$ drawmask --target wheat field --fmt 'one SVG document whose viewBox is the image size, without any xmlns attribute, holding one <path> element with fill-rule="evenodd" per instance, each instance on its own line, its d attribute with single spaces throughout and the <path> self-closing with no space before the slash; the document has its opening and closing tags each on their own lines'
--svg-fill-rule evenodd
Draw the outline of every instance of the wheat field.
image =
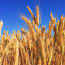
<svg viewBox="0 0 65 65">
<path fill-rule="evenodd" d="M 21 29 L 21 30 L 16 33 L 14 30 L 13 32 L 10 36 L 8 33 L 8 31 L 4 31 L 2 37 L 1 35 L 1 31 L 3 26 L 3 22 L 1 20 L 0 25 L 0 39 L 1 37 L 0 44 L 0 65 L 65 65 L 65 17 L 61 16 L 60 21 L 59 19 L 56 23 L 56 18 L 54 18 L 52 13 L 52 11 L 50 15 L 51 19 L 49 23 L 47 33 L 45 28 L 44 26 L 40 27 L 39 26 L 39 22 L 40 24 L 39 19 L 40 15 L 39 11 L 39 7 L 37 5 L 36 8 L 36 15 L 35 17 L 32 11 L 29 7 L 28 5 L 27 8 L 30 13 L 32 17 L 32 21 L 24 16 L 21 16 L 21 19 L 25 21 L 29 28 L 29 30 L 27 31 L 22 28 Z M 51 31 L 52 32 L 53 30 L 54 34 L 52 35 Z"/>
</svg>

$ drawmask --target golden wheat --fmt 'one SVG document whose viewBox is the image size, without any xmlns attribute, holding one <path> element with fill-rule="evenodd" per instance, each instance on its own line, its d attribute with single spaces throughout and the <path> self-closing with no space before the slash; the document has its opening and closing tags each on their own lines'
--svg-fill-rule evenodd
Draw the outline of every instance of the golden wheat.
<svg viewBox="0 0 65 65">
<path fill-rule="evenodd" d="M 48 29 L 47 33 L 44 26 L 40 27 L 39 26 L 40 19 L 39 18 L 40 14 L 39 13 L 39 8 L 40 7 L 36 6 L 36 16 L 34 16 L 34 14 L 30 8 L 29 7 L 28 5 L 27 8 L 29 11 L 32 17 L 32 21 L 27 18 L 23 16 L 20 18 L 25 21 L 29 28 L 29 30 L 27 30 L 27 31 L 22 28 L 21 29 L 21 30 L 16 33 L 14 30 L 13 32 L 10 36 L 8 32 L 9 31 L 4 31 L 0 41 L 1 45 L 0 43 L 0 65 L 65 65 L 65 17 L 61 16 L 60 21 L 59 19 L 56 23 L 56 18 L 54 18 L 52 13 L 52 11 L 50 15 L 51 19 L 49 23 Z M 3 24 L 2 20 L 0 23 L 0 35 L 1 37 L 1 32 Z M 52 36 L 52 32 L 53 30 L 54 34 Z"/>
</svg>

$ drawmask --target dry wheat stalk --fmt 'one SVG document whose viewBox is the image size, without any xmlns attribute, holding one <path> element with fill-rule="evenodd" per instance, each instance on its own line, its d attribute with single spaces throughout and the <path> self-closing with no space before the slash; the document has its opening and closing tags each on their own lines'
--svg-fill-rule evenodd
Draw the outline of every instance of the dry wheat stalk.
<svg viewBox="0 0 65 65">
<path fill-rule="evenodd" d="M 30 20 L 29 21 L 26 17 L 22 16 L 22 19 L 28 24 L 30 33 L 31 33 L 32 37 L 32 38 L 35 42 L 36 39 L 34 30 Z"/>
<path fill-rule="evenodd" d="M 1 31 L 3 24 L 2 19 L 0 22 L 0 38 L 1 36 Z"/>
<path fill-rule="evenodd" d="M 39 7 L 37 5 L 36 10 L 36 24 L 39 25 Z"/>
<path fill-rule="evenodd" d="M 34 21 L 36 20 L 36 19 L 33 13 L 29 7 L 28 5 L 27 8 L 29 11 Z"/>
<path fill-rule="evenodd" d="M 51 19 L 48 30 L 48 36 L 50 36 L 51 32 L 55 25 L 56 20 L 57 19 L 53 18 L 52 11 L 50 15 L 51 17 Z"/>
</svg>

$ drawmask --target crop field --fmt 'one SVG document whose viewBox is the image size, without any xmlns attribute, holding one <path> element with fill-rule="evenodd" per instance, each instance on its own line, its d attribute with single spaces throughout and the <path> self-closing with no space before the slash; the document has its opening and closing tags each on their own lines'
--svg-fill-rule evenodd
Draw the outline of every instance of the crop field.
<svg viewBox="0 0 65 65">
<path fill-rule="evenodd" d="M 1 20 L 0 25 L 0 40 L 1 38 L 0 43 L 0 65 L 65 65 L 65 17 L 63 17 L 63 14 L 60 19 L 60 21 L 59 19 L 56 23 L 56 19 L 53 15 L 51 11 L 50 16 L 51 19 L 49 23 L 47 32 L 46 33 L 46 28 L 44 26 L 40 27 L 39 28 L 40 18 L 39 8 L 40 7 L 36 6 L 36 15 L 35 17 L 32 11 L 28 5 L 27 8 L 32 18 L 32 20 L 31 20 L 24 16 L 21 16 L 21 19 L 25 21 L 24 22 L 28 25 L 29 29 L 28 31 L 27 31 L 22 28 L 21 29 L 20 31 L 16 32 L 15 31 L 10 35 L 9 36 L 8 31 L 4 31 L 2 36 L 1 34 L 2 28 L 4 23 Z M 52 31 L 54 32 L 52 36 Z"/>
</svg>

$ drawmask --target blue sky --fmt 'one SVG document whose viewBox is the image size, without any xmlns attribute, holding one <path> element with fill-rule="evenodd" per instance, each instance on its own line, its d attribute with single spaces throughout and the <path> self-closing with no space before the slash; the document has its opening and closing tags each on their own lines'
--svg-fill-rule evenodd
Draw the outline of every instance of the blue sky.
<svg viewBox="0 0 65 65">
<path fill-rule="evenodd" d="M 65 6 L 64 8 L 65 4 L 65 0 L 0 0 L 0 21 L 2 19 L 4 24 L 2 29 L 2 33 L 4 30 L 8 30 L 10 34 L 11 33 L 12 33 L 13 30 L 17 30 L 16 31 L 23 27 L 25 29 L 27 29 L 27 27 L 26 23 L 22 20 L 21 21 L 20 15 L 23 15 L 29 18 L 31 18 L 29 13 L 26 7 L 28 5 L 32 10 L 35 15 L 35 7 L 38 3 L 40 10 L 40 14 L 43 14 L 41 15 L 42 21 L 41 19 L 42 26 L 43 24 L 46 28 L 47 30 L 50 19 L 50 14 L 51 10 L 52 12 L 55 18 L 56 16 L 58 21 L 58 19 L 59 19 L 62 14 L 64 14 L 65 16 Z"/>
</svg>

